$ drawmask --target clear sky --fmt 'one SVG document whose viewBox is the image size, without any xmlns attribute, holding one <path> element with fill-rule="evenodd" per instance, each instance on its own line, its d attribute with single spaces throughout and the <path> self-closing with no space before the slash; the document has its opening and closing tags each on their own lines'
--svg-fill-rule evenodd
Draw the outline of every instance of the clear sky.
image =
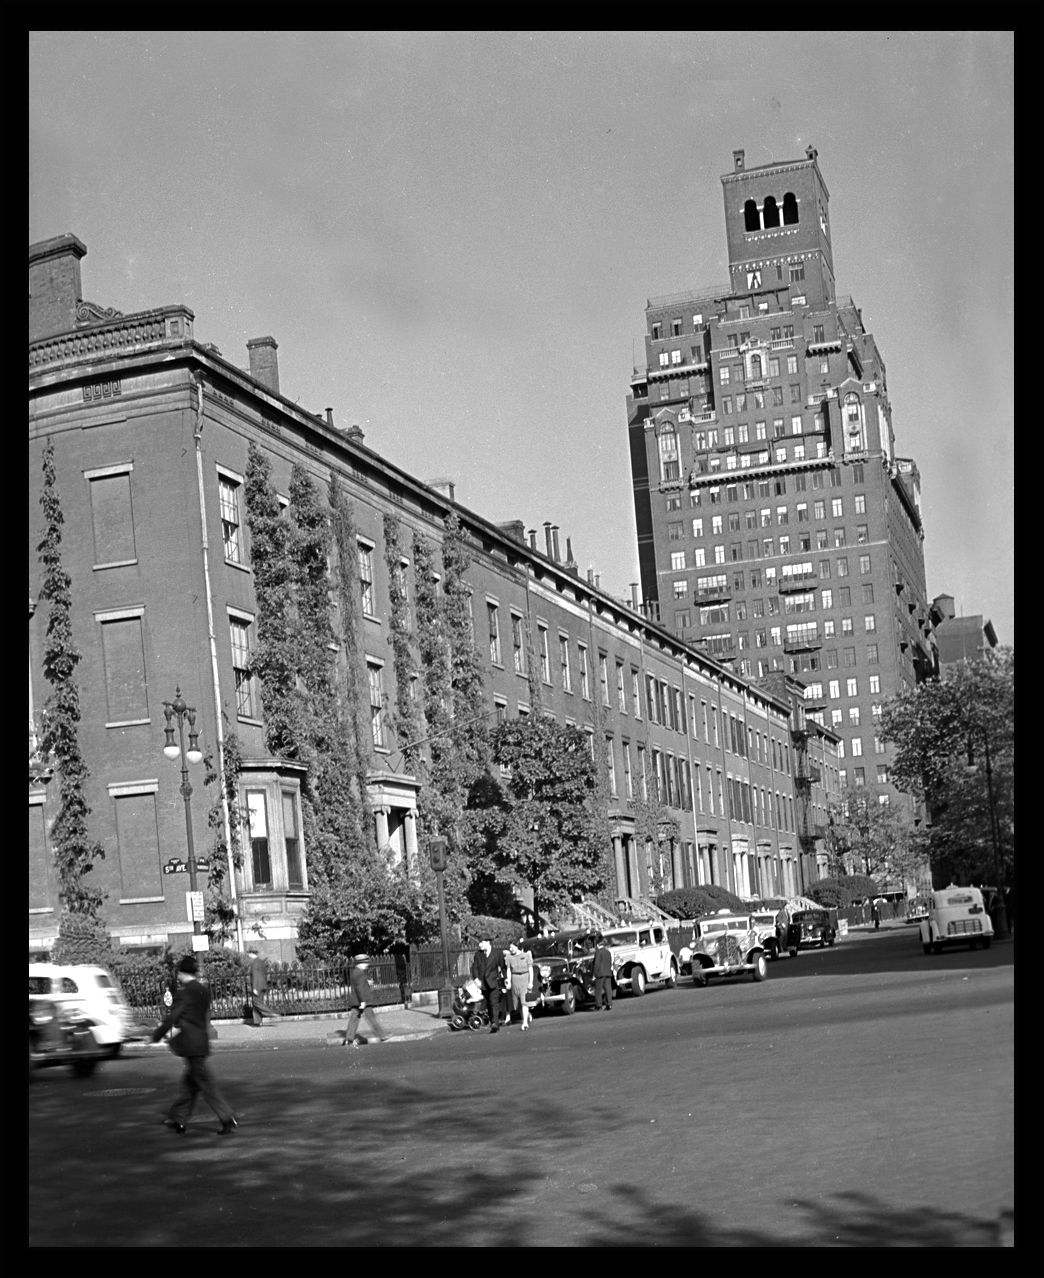
<svg viewBox="0 0 1044 1278">
<path fill-rule="evenodd" d="M 886 362 L 897 449 L 921 468 L 928 594 L 952 593 L 960 610 L 991 617 L 1002 643 L 1013 643 L 1013 36 L 1008 33 L 414 34 L 34 33 L 30 41 L 30 243 L 71 230 L 89 247 L 82 266 L 86 299 L 127 312 L 182 301 L 196 312 L 196 335 L 245 368 L 247 339 L 270 333 L 279 343 L 281 392 L 316 413 L 332 405 L 337 424 L 360 423 L 370 445 L 421 478 L 454 477 L 457 499 L 493 521 L 558 522 L 580 565 L 621 597 L 638 574 L 624 403 L 633 361 L 641 358 L 647 297 L 728 281 L 720 176 L 732 169 L 732 149 L 745 148 L 748 166 L 801 157 L 812 143 L 830 193 L 837 291 L 852 294 Z"/>
</svg>

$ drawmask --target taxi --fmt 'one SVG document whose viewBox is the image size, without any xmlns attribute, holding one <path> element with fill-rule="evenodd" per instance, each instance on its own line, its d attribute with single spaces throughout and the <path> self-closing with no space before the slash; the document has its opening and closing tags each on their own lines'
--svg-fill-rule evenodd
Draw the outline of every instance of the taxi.
<svg viewBox="0 0 1044 1278">
<path fill-rule="evenodd" d="M 967 944 L 971 950 L 981 945 L 984 950 L 989 948 L 994 934 L 992 922 L 986 910 L 981 889 L 951 885 L 946 889 L 933 891 L 929 899 L 927 917 L 921 920 L 919 926 L 921 943 L 924 953 L 940 954 L 945 946 Z"/>
</svg>

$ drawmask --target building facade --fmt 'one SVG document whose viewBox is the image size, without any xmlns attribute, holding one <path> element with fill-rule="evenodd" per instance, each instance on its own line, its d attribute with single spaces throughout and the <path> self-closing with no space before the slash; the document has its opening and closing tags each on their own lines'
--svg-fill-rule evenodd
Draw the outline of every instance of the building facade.
<svg viewBox="0 0 1044 1278">
<path fill-rule="evenodd" d="M 301 464 L 323 493 L 335 475 L 353 506 L 358 554 L 361 711 L 371 730 L 368 782 L 376 843 L 408 865 L 425 852 L 417 815 L 418 780 L 407 768 L 388 713 L 397 689 L 389 639 L 391 572 L 411 600 L 417 587 L 409 551 L 390 569 L 385 551 L 386 517 L 397 520 L 408 548 L 415 530 L 439 546 L 450 513 L 458 517 L 472 559 L 467 578 L 491 718 L 541 713 L 582 728 L 605 775 L 618 897 L 643 897 L 674 886 L 716 882 L 746 896 L 801 892 L 818 869 L 797 825 L 803 819 L 793 705 L 785 690 L 762 687 L 580 576 L 549 525 L 545 554 L 520 522 L 497 527 L 453 500 L 452 485 L 425 485 L 371 450 L 360 431 L 299 407 L 280 393 L 276 340 L 252 339 L 243 369 L 195 338 L 193 312 L 177 304 L 125 315 L 83 300 L 79 266 L 86 246 L 68 234 L 30 248 L 29 452 L 30 522 L 30 949 L 44 953 L 55 939 L 60 905 L 50 842 L 58 795 L 36 747 L 40 711 L 50 690 L 42 670 L 48 603 L 40 603 L 41 454 L 50 441 L 64 517 L 62 555 L 71 580 L 73 641 L 79 650 L 80 746 L 87 764 L 91 831 L 106 850 L 90 878 L 106 894 L 102 914 L 112 937 L 131 947 L 186 943 L 186 828 L 179 767 L 163 758 L 165 712 L 177 688 L 195 711 L 201 746 L 217 755 L 233 730 L 243 755 L 237 799 L 246 831 L 242 869 L 232 876 L 243 939 L 280 958 L 292 957 L 298 922 L 309 901 L 309 856 L 301 821 L 302 764 L 270 755 L 265 744 L 265 710 L 250 664 L 258 622 L 245 494 L 248 448 L 253 443 L 269 457 L 276 490 L 288 494 L 291 466 Z M 192 823 L 197 850 L 208 846 L 207 811 L 215 796 L 195 767 Z M 636 814 L 644 801 L 667 815 L 661 839 L 639 837 Z"/>
<path fill-rule="evenodd" d="M 934 630 L 934 638 L 940 668 L 964 661 L 975 661 L 997 646 L 998 640 L 991 621 L 984 621 L 981 614 L 956 616 L 954 597 L 942 593 L 933 599 L 931 607 Z"/>
<path fill-rule="evenodd" d="M 889 780 L 889 749 L 875 731 L 886 698 L 933 672 L 932 620 L 926 594 L 917 464 L 896 455 L 885 365 L 854 301 L 835 289 L 828 191 L 811 147 L 802 160 L 746 168 L 743 151 L 734 152 L 734 170 L 722 177 L 730 276 L 728 284 L 650 299 L 647 306 L 646 366 L 634 370 L 627 406 L 642 589 L 647 613 L 748 680 L 783 672 L 803 683 L 809 718 L 838 737 L 841 784 L 871 785 L 890 801 L 899 799 Z"/>
</svg>

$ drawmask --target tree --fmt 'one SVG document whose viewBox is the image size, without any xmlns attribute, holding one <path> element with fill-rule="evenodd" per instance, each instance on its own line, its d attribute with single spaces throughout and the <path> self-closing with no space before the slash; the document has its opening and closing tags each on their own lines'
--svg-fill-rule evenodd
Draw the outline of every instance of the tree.
<svg viewBox="0 0 1044 1278">
<path fill-rule="evenodd" d="M 1012 648 L 997 648 L 978 659 L 946 667 L 940 679 L 925 682 L 891 700 L 884 708 L 881 736 L 896 747 L 891 776 L 895 786 L 926 801 L 930 816 L 929 854 L 933 865 L 952 877 L 962 876 L 969 881 L 993 881 L 999 868 L 1004 887 L 1012 884 L 1014 867 L 1014 656 Z"/>
<path fill-rule="evenodd" d="M 46 526 L 45 536 L 38 548 L 44 571 L 41 598 L 50 603 L 44 653 L 44 674 L 52 689 L 44 705 L 41 753 L 53 755 L 57 769 L 60 803 L 50 832 L 63 911 L 58 932 L 67 931 L 70 916 L 85 915 L 94 920 L 104 895 L 85 881 L 96 860 L 105 857 L 102 845 L 90 837 L 88 820 L 91 812 L 84 794 L 89 772 L 78 743 L 78 727 L 81 715 L 75 669 L 81 658 L 73 640 L 71 578 L 64 568 L 61 551 L 63 514 L 56 482 L 53 441 L 47 440 L 42 459 L 44 481 L 40 501 L 44 511 Z"/>
<path fill-rule="evenodd" d="M 849 784 L 838 801 L 831 805 L 826 838 L 826 848 L 833 868 L 842 875 L 860 874 L 877 879 L 892 890 L 902 890 L 908 881 L 916 883 L 921 879 L 925 858 L 923 840 L 913 828 L 905 811 L 897 806 L 882 802 L 875 789 Z"/>
<path fill-rule="evenodd" d="M 477 866 L 493 873 L 502 881 L 534 891 L 534 916 L 564 908 L 585 894 L 599 891 L 604 885 L 603 833 L 595 811 L 596 771 L 585 734 L 575 727 L 562 726 L 543 715 L 505 721 L 491 735 L 493 760 L 500 765 L 504 779 L 501 785 L 490 779 L 480 823 L 486 837 L 485 856 L 476 857 Z"/>
</svg>

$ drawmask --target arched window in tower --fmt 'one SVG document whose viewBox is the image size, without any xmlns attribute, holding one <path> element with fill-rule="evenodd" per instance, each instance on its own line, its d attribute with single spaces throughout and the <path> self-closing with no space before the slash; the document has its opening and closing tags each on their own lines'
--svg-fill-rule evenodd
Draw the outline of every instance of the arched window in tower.
<svg viewBox="0 0 1044 1278">
<path fill-rule="evenodd" d="M 749 232 L 761 229 L 760 219 L 758 207 L 755 201 L 752 199 L 747 201 L 744 206 L 744 210 L 745 230 Z"/>
<path fill-rule="evenodd" d="M 658 440 L 661 474 L 661 481 L 669 481 L 676 480 L 680 478 L 678 443 L 677 434 L 673 423 L 667 422 L 660 428 Z"/>
<path fill-rule="evenodd" d="M 798 209 L 798 205 L 796 197 L 793 192 L 788 192 L 784 195 L 783 204 L 783 221 L 784 225 L 797 224 L 799 220 Z"/>
<path fill-rule="evenodd" d="M 762 360 L 760 355 L 755 354 L 750 357 L 750 374 L 752 379 L 759 380 L 763 377 L 762 366 Z"/>
<path fill-rule="evenodd" d="M 774 197 L 770 195 L 765 198 L 763 208 L 763 222 L 765 229 L 780 226 L 780 217 L 778 205 Z"/>
<path fill-rule="evenodd" d="M 861 407 L 859 397 L 854 393 L 847 393 L 844 398 L 844 446 L 846 452 L 859 452 L 866 451 L 866 442 Z"/>
</svg>

